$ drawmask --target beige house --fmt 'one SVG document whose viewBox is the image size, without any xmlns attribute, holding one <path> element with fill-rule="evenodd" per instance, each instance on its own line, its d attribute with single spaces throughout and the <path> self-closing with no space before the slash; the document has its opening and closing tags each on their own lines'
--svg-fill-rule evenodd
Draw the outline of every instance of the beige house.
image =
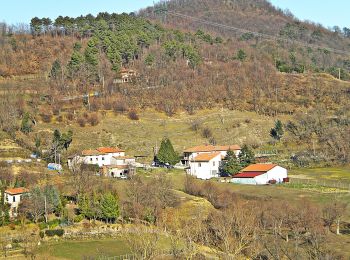
<svg viewBox="0 0 350 260">
<path fill-rule="evenodd" d="M 122 69 L 117 77 L 113 82 L 114 84 L 118 84 L 131 83 L 133 78 L 136 77 L 136 72 L 134 70 L 128 69 Z"/>
<path fill-rule="evenodd" d="M 13 188 L 5 190 L 4 195 L 4 202 L 9 204 L 10 206 L 10 216 L 12 217 L 17 217 L 18 207 L 21 201 L 22 196 L 27 193 L 29 192 L 29 190 L 25 188 L 21 187 L 19 188 Z"/>
</svg>

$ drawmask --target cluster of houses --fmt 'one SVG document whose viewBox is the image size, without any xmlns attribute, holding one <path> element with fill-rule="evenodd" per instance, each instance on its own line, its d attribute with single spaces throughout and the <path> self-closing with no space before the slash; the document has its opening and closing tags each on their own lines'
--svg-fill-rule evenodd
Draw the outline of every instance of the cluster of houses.
<svg viewBox="0 0 350 260">
<path fill-rule="evenodd" d="M 126 156 L 125 151 L 116 147 L 101 147 L 96 149 L 84 150 L 80 154 L 68 158 L 68 167 L 73 170 L 77 166 L 84 164 L 98 166 L 100 174 L 113 178 L 126 178 L 135 172 L 136 166 L 136 161 L 134 157 Z M 183 158 L 181 161 L 182 165 L 186 167 L 187 174 L 194 176 L 200 179 L 207 180 L 213 178 L 220 177 L 220 169 L 229 150 L 233 151 L 237 157 L 241 152 L 241 147 L 237 145 L 218 146 L 210 145 L 200 145 L 185 150 Z M 263 185 L 271 183 L 280 183 L 288 181 L 288 174 L 286 169 L 275 164 L 265 163 L 253 164 L 241 170 L 242 171 L 232 177 L 231 182 L 238 184 Z M 10 216 L 15 217 L 17 214 L 19 204 L 23 195 L 30 191 L 25 188 L 21 187 L 19 188 L 13 188 L 5 190 L 4 195 L 4 202 L 10 204 Z"/>
<path fill-rule="evenodd" d="M 193 147 L 185 150 L 182 164 L 187 167 L 187 173 L 200 179 L 208 180 L 209 179 L 219 177 L 220 173 L 220 168 L 228 151 L 230 150 L 234 152 L 237 157 L 241 152 L 240 146 L 236 145 L 219 146 L 207 145 Z M 280 183 L 288 181 L 288 174 L 286 169 L 275 164 L 265 163 L 267 164 L 253 164 L 241 170 L 241 172 L 233 176 L 231 181 L 232 183 L 243 184 L 262 185 L 270 183 Z"/>
<path fill-rule="evenodd" d="M 135 169 L 136 162 L 135 158 L 130 156 L 126 156 L 125 151 L 117 147 L 99 147 L 101 148 L 87 150 L 83 150 L 80 155 L 76 155 L 68 158 L 68 167 L 71 169 L 82 164 L 89 165 L 96 165 L 100 168 L 100 173 L 107 177 L 118 178 L 127 178 L 129 174 L 133 173 Z"/>
</svg>

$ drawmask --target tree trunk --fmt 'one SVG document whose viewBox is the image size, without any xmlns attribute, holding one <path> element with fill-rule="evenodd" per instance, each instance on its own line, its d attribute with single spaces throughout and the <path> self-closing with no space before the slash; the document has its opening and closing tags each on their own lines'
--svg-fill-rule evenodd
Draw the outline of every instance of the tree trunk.
<svg viewBox="0 0 350 260">
<path fill-rule="evenodd" d="M 336 232 L 337 235 L 340 235 L 340 221 L 341 220 L 337 219 L 336 224 L 337 225 Z"/>
</svg>

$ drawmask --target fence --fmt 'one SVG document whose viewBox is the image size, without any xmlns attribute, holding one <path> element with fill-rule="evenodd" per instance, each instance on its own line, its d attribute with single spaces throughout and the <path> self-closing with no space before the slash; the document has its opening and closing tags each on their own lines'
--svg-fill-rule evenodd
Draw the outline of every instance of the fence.
<svg viewBox="0 0 350 260">
<path fill-rule="evenodd" d="M 294 178 L 290 178 L 290 183 L 293 184 L 303 184 L 317 186 L 325 187 L 336 188 L 344 190 L 348 190 L 350 193 L 350 182 L 342 181 L 339 180 L 337 181 L 322 179 L 306 179 Z"/>
</svg>

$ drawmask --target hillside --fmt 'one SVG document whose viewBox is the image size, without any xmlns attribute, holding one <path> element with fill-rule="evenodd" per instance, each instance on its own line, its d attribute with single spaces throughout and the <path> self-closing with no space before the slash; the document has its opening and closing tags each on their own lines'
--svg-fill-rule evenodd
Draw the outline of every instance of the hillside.
<svg viewBox="0 0 350 260">
<path fill-rule="evenodd" d="M 96 16 L 64 17 L 60 16 L 54 21 L 34 17 L 30 24 L 31 31 L 21 31 L 4 24 L 0 38 L 0 63 L 1 111 L 7 111 L 0 116 L 0 127 L 11 134 L 23 128 L 23 119 L 30 118 L 34 123 L 29 129 L 35 132 L 39 122 L 49 124 L 54 120 L 66 125 L 98 124 L 107 112 L 113 111 L 117 114 L 134 114 L 134 119 L 138 119 L 137 114 L 148 109 L 162 112 L 171 117 L 185 112 L 192 115 L 207 109 L 226 109 L 282 118 L 286 115 L 285 127 L 295 138 L 292 142 L 306 144 L 310 148 L 310 137 L 316 135 L 319 152 L 323 151 L 325 147 L 331 148 L 331 155 L 322 154 L 322 158 L 334 161 L 348 161 L 346 136 L 349 119 L 346 113 L 350 96 L 349 53 L 340 54 L 332 48 L 348 51 L 349 40 L 344 34 L 332 32 L 313 24 L 301 22 L 264 1 L 193 1 L 172 1 L 142 10 L 137 14 L 117 14 L 101 13 Z M 179 13 L 202 19 L 276 36 L 289 40 L 272 41 L 247 32 L 235 34 L 220 27 L 205 26 L 171 14 Z M 124 69 L 132 69 L 135 73 L 127 84 L 116 83 Z M 81 98 L 91 93 L 98 93 L 98 98 Z M 324 47 L 315 49 L 307 44 L 316 44 Z"/>
</svg>

